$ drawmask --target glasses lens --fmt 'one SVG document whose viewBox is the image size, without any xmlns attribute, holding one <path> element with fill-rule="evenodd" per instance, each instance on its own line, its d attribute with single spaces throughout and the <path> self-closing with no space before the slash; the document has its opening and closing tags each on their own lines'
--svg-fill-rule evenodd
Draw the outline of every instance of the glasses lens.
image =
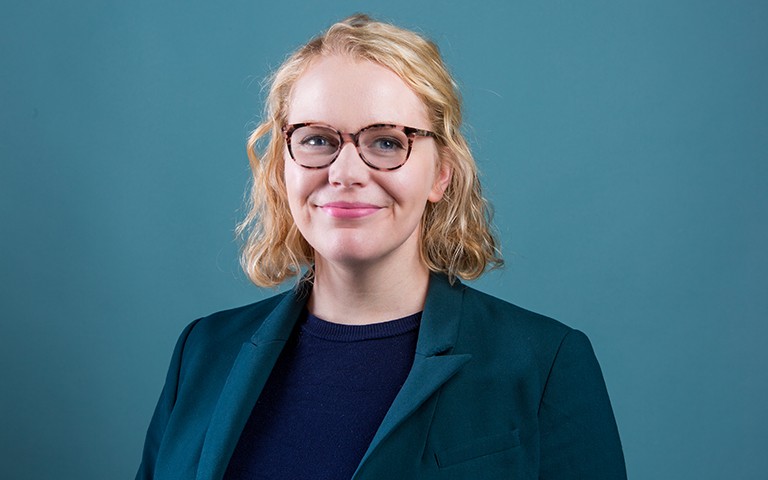
<svg viewBox="0 0 768 480">
<path fill-rule="evenodd" d="M 385 126 L 380 127 L 371 127 L 361 132 L 358 141 L 362 154 L 366 161 L 377 168 L 386 169 L 391 169 L 401 166 L 407 159 L 409 145 L 408 136 L 401 130 L 396 128 Z"/>
<path fill-rule="evenodd" d="M 319 126 L 304 126 L 295 130 L 291 135 L 291 149 L 294 159 L 301 165 L 309 167 L 321 167 L 330 163 L 333 159 L 340 147 L 340 139 L 338 133 L 330 128 Z"/>
</svg>

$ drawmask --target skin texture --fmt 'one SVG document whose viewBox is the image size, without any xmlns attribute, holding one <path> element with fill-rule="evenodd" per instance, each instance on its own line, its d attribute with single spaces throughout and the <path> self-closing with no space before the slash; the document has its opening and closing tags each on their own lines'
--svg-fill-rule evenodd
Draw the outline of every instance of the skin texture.
<svg viewBox="0 0 768 480">
<path fill-rule="evenodd" d="M 448 166 L 440 161 L 435 139 L 416 136 L 409 159 L 399 170 L 379 171 L 370 168 L 362 161 L 352 143 L 345 143 L 336 161 L 327 168 L 317 170 L 307 169 L 295 163 L 286 151 L 284 173 L 290 209 L 298 228 L 315 251 L 316 281 L 308 307 L 313 313 L 327 320 L 342 323 L 370 323 L 389 320 L 420 311 L 426 294 L 428 271 L 419 256 L 419 224 L 427 202 L 439 202 L 452 174 Z M 289 103 L 288 123 L 321 122 L 344 132 L 354 132 L 373 123 L 388 123 L 430 130 L 431 126 L 423 102 L 396 74 L 381 65 L 342 56 L 330 56 L 317 58 L 295 84 Z"/>
</svg>

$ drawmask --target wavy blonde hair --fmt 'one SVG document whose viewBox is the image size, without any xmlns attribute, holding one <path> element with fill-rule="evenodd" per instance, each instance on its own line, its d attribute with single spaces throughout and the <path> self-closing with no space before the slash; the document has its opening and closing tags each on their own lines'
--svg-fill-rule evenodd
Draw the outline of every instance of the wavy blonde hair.
<svg viewBox="0 0 768 480">
<path fill-rule="evenodd" d="M 264 119 L 250 135 L 247 142 L 247 150 L 253 175 L 249 211 L 237 228 L 237 233 L 244 241 L 241 262 L 246 273 L 255 284 L 262 286 L 275 286 L 290 278 L 301 274 L 303 268 L 311 268 L 314 261 L 314 250 L 300 233 L 291 215 L 283 176 L 285 140 L 281 130 L 286 121 L 289 101 L 293 86 L 314 59 L 321 56 L 344 55 L 357 59 L 373 61 L 395 72 L 418 96 L 425 104 L 433 130 L 436 134 L 441 161 L 448 162 L 452 170 L 452 177 L 441 201 L 427 204 L 421 223 L 421 258 L 431 271 L 446 274 L 452 281 L 457 277 L 472 279 L 479 277 L 488 267 L 496 268 L 503 264 L 497 240 L 491 227 L 489 206 L 482 194 L 476 165 L 466 140 L 461 132 L 461 99 L 456 85 L 443 62 L 436 44 L 418 34 L 359 14 L 337 23 L 289 56 L 271 78 Z M 269 140 L 263 152 L 257 153 L 257 143 L 269 134 Z"/>
</svg>

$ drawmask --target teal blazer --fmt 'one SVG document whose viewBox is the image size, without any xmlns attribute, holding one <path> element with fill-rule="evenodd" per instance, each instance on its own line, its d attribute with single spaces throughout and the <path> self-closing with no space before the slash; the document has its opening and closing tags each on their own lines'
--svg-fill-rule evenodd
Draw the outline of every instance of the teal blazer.
<svg viewBox="0 0 768 480">
<path fill-rule="evenodd" d="M 452 285 L 442 275 L 431 276 L 412 369 L 352 477 L 359 480 L 388 479 L 626 479 L 625 466 L 618 432 L 601 371 L 586 335 L 560 323 L 485 294 L 458 282 Z M 147 433 L 141 466 L 136 479 L 221 480 L 243 428 L 276 361 L 307 301 L 309 286 L 301 287 L 248 306 L 217 313 L 191 323 L 182 333 L 174 351 L 166 381 Z"/>
</svg>

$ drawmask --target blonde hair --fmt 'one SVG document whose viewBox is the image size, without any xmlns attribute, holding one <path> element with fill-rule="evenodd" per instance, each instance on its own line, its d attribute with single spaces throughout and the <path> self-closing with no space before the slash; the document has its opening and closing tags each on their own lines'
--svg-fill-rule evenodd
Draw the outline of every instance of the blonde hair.
<svg viewBox="0 0 768 480">
<path fill-rule="evenodd" d="M 457 277 L 472 279 L 479 277 L 488 267 L 496 268 L 504 264 L 491 226 L 489 205 L 482 195 L 476 164 L 461 131 L 461 99 L 455 83 L 443 62 L 437 46 L 417 33 L 385 23 L 374 21 L 366 15 L 357 14 L 333 25 L 325 32 L 294 52 L 272 76 L 263 122 L 252 132 L 247 142 L 247 150 L 253 175 L 249 212 L 237 228 L 238 235 L 245 238 L 241 260 L 245 272 L 256 285 L 275 286 L 291 277 L 300 275 L 303 268 L 311 268 L 314 261 L 314 251 L 298 230 L 290 213 L 283 174 L 285 141 L 281 130 L 286 121 L 288 104 L 293 86 L 312 60 L 320 56 L 341 55 L 374 62 L 392 70 L 416 93 L 425 104 L 443 161 L 447 162 L 452 170 L 452 177 L 441 201 L 434 203 L 428 202 L 421 223 L 421 258 L 431 271 L 446 274 L 452 281 Z M 261 157 L 257 152 L 257 142 L 268 134 L 269 140 Z"/>
</svg>

